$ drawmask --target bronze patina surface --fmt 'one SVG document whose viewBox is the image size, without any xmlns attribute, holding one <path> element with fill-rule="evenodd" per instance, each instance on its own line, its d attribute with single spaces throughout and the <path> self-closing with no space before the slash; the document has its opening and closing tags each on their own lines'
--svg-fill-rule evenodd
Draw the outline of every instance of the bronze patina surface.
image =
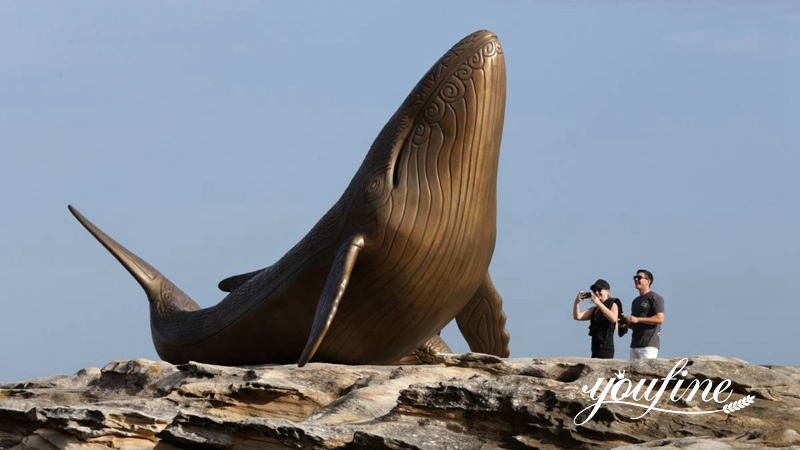
<svg viewBox="0 0 800 450">
<path fill-rule="evenodd" d="M 508 336 L 501 300 L 487 272 L 494 250 L 496 230 L 496 180 L 505 104 L 506 85 L 504 55 L 497 37 L 489 31 L 478 31 L 460 41 L 433 65 L 382 129 L 343 195 L 298 244 L 272 266 L 221 281 L 220 289 L 230 293 L 218 305 L 203 309 L 147 263 L 111 239 L 70 206 L 73 215 L 135 276 L 149 298 L 152 337 L 160 358 L 173 363 L 192 361 L 228 365 L 323 362 L 359 364 L 385 364 L 424 361 L 426 353 L 447 348 L 436 334 L 455 317 L 472 350 L 508 357 Z"/>
</svg>

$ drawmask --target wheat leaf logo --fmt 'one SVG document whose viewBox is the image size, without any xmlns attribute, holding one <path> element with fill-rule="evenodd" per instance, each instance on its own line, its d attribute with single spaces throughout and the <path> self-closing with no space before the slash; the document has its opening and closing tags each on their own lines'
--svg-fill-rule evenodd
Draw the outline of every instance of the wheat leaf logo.
<svg viewBox="0 0 800 450">
<path fill-rule="evenodd" d="M 750 405 L 754 402 L 755 397 L 752 395 L 748 395 L 741 399 L 727 404 L 723 407 L 723 411 L 729 414 L 744 408 Z"/>
</svg>

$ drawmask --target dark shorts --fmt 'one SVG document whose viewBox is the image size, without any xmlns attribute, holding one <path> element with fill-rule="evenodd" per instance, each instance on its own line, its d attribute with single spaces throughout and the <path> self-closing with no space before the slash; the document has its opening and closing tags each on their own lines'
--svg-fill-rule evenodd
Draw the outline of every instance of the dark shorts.
<svg viewBox="0 0 800 450">
<path fill-rule="evenodd" d="M 593 350 L 592 353 L 591 357 L 593 358 L 612 359 L 614 358 L 614 351 L 613 349 L 609 350 L 599 349 L 601 350 Z"/>
</svg>

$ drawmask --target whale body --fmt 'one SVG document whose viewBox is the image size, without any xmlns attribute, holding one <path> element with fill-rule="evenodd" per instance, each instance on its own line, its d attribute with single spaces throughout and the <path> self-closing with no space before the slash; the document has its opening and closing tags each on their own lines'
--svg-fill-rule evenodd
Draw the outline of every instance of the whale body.
<svg viewBox="0 0 800 450">
<path fill-rule="evenodd" d="M 495 33 L 481 30 L 462 39 L 439 59 L 414 88 L 380 132 L 344 193 L 303 239 L 270 267 L 224 279 L 219 288 L 230 293 L 215 306 L 202 308 L 153 267 L 109 237 L 71 206 L 70 211 L 125 267 L 144 288 L 150 303 L 151 335 L 160 358 L 176 364 L 191 361 L 228 365 L 323 362 L 354 364 L 393 364 L 435 341 L 438 333 L 454 318 L 473 351 L 509 356 L 502 301 L 488 274 L 496 237 L 496 183 L 506 95 L 504 53 Z"/>
</svg>

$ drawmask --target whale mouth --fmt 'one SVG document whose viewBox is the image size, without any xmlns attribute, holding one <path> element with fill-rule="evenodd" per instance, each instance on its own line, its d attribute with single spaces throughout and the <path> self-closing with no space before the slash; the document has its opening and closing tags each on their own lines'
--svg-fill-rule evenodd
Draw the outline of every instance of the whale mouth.
<svg viewBox="0 0 800 450">
<path fill-rule="evenodd" d="M 492 120 L 498 120 L 502 125 L 505 100 L 505 69 L 503 51 L 497 36 L 489 30 L 480 30 L 462 39 L 438 60 L 412 90 L 401 107 L 413 121 L 410 126 L 409 132 L 391 160 L 392 184 L 394 189 L 400 187 L 412 147 L 430 137 L 425 135 L 431 124 L 438 123 L 443 134 L 457 134 L 464 131 L 485 128 L 494 128 Z M 475 108 L 485 108 L 487 104 L 499 105 L 500 111 L 489 118 L 481 114 L 471 114 Z M 460 105 L 462 109 L 449 115 L 456 117 L 445 117 L 450 109 L 452 113 Z"/>
</svg>

